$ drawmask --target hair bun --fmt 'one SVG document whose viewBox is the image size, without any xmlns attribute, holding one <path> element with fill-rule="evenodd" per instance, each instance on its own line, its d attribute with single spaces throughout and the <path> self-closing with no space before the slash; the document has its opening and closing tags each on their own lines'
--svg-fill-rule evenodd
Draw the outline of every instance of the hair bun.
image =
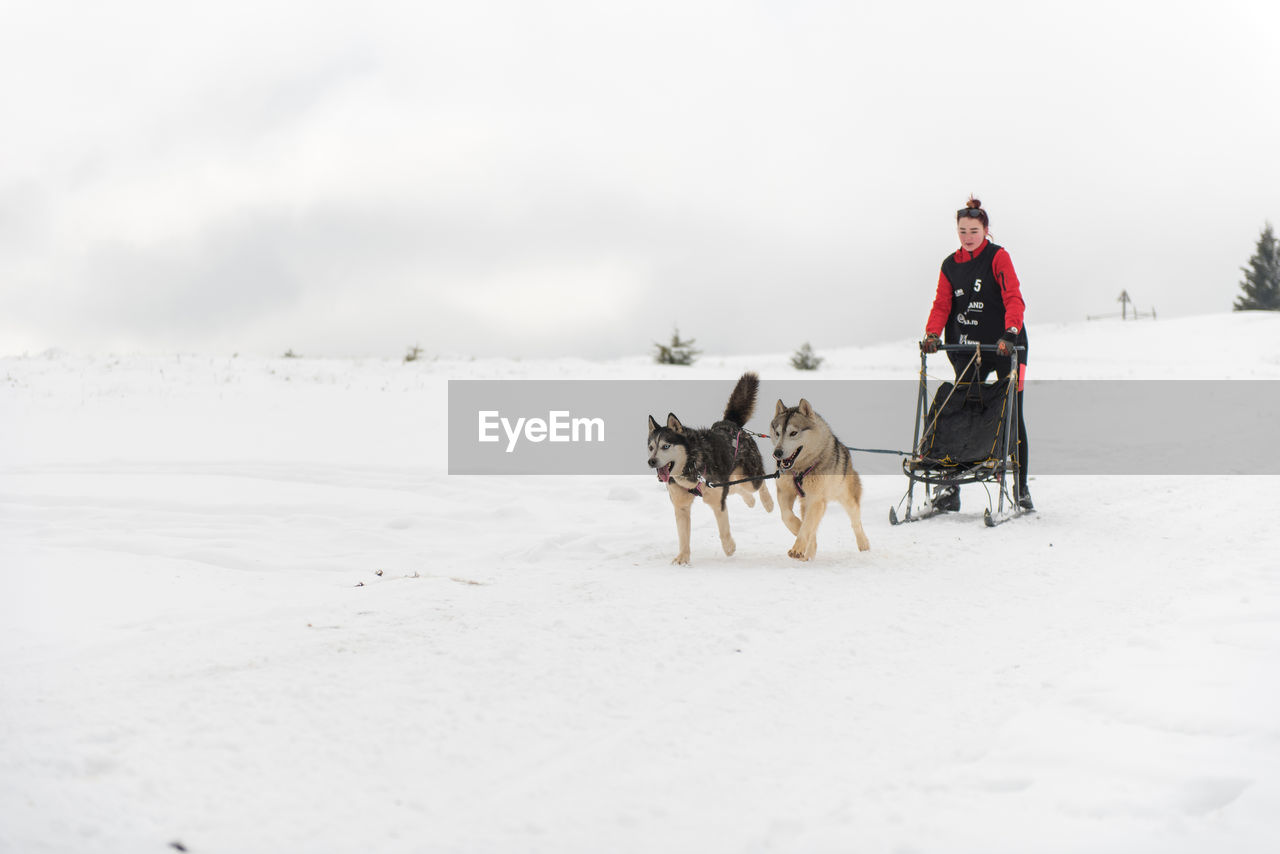
<svg viewBox="0 0 1280 854">
<path fill-rule="evenodd" d="M 971 196 L 966 203 L 966 208 L 977 209 L 981 209 L 982 205 L 980 200 L 975 197 Z"/>
</svg>

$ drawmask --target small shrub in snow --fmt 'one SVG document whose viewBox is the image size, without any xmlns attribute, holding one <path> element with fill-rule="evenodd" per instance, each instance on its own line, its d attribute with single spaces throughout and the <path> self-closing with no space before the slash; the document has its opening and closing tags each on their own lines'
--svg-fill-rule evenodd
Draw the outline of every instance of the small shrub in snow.
<svg viewBox="0 0 1280 854">
<path fill-rule="evenodd" d="M 677 327 L 673 332 L 670 344 L 666 345 L 655 342 L 657 349 L 655 356 L 655 363 L 662 364 L 688 366 L 693 364 L 701 352 L 693 347 L 695 341 L 691 339 L 681 341 Z"/>
<path fill-rule="evenodd" d="M 813 351 L 809 343 L 805 342 L 793 355 L 790 361 L 792 367 L 798 370 L 804 370 L 809 371 L 818 369 L 825 358 L 816 355 Z"/>
</svg>

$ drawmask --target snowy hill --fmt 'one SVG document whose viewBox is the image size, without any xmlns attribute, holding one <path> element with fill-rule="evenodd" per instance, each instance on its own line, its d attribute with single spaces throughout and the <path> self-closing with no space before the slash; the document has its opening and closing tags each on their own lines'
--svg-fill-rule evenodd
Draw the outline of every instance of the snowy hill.
<svg viewBox="0 0 1280 854">
<path fill-rule="evenodd" d="M 722 554 L 709 510 L 694 507 L 692 566 L 671 566 L 676 540 L 670 505 L 637 451 L 635 477 L 448 477 L 444 406 L 450 378 L 727 379 L 748 368 L 767 378 L 793 374 L 787 354 L 703 358 L 695 368 L 656 368 L 644 356 L 610 362 L 429 359 L 421 361 L 86 355 L 54 354 L 0 359 L 0 726 L 0 852 L 215 852 L 797 852 L 1268 852 L 1280 830 L 1280 576 L 1275 477 L 1034 477 L 1037 514 L 988 531 L 980 507 L 913 526 L 890 527 L 885 514 L 906 487 L 900 475 L 867 478 L 863 513 L 872 551 L 859 553 L 846 523 L 831 513 L 814 563 L 792 562 L 779 515 L 729 501 L 737 554 Z M 1239 314 L 1171 320 L 1033 326 L 1031 376 L 1044 379 L 1280 379 L 1280 314 Z M 824 378 L 912 379 L 919 362 L 911 341 L 825 350 Z"/>
</svg>

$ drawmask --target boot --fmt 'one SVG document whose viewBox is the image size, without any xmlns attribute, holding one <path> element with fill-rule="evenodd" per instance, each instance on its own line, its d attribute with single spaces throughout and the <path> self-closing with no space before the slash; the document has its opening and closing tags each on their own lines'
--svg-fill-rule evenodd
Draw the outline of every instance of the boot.
<svg viewBox="0 0 1280 854">
<path fill-rule="evenodd" d="M 1023 485 L 1020 490 L 1020 497 L 1018 501 L 1018 507 L 1024 511 L 1034 511 L 1034 506 L 1030 494 L 1025 485 Z"/>
<path fill-rule="evenodd" d="M 955 486 L 939 487 L 935 492 L 933 500 L 933 506 L 940 511 L 957 512 L 961 509 L 959 488 Z"/>
</svg>

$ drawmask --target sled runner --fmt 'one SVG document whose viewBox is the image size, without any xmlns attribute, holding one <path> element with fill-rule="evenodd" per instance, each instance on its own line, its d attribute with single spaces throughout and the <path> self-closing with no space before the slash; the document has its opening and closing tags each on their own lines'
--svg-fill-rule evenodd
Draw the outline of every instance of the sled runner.
<svg viewBox="0 0 1280 854">
<path fill-rule="evenodd" d="M 988 487 L 988 507 L 984 512 L 984 522 L 991 527 L 1023 514 L 1018 473 L 1018 407 L 1019 346 L 1009 356 L 1010 368 L 1006 377 L 989 382 L 943 382 L 928 405 L 927 353 L 922 353 L 912 454 L 903 461 L 903 469 L 909 480 L 907 492 L 898 506 L 890 509 L 890 521 L 893 525 L 923 520 L 947 511 L 949 500 L 954 499 L 958 508 L 958 487 L 963 484 L 982 483 L 995 485 L 995 496 Z M 996 345 L 940 345 L 938 351 L 972 354 L 971 366 L 980 366 L 982 359 L 996 357 Z M 921 484 L 926 497 L 922 504 L 914 503 L 916 484 Z M 905 504 L 905 515 L 899 518 L 897 509 Z"/>
</svg>

